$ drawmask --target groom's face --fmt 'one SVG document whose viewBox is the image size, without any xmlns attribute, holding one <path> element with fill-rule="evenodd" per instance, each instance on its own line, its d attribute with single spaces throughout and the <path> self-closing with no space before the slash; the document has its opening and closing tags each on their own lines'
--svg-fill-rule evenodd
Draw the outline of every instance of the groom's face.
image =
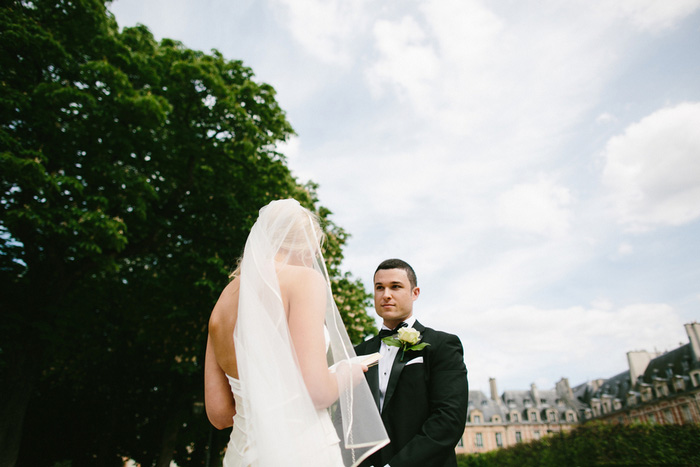
<svg viewBox="0 0 700 467">
<path fill-rule="evenodd" d="M 379 316 L 383 318 L 384 324 L 388 327 L 392 329 L 412 315 L 413 302 L 418 298 L 420 291 L 418 287 L 411 288 L 407 273 L 402 269 L 384 269 L 376 272 L 374 279 L 374 298 L 375 308 Z"/>
</svg>

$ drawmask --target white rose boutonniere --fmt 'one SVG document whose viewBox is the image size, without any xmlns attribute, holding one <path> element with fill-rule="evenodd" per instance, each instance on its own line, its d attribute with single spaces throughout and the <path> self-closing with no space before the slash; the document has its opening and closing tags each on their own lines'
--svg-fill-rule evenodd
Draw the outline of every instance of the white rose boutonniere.
<svg viewBox="0 0 700 467">
<path fill-rule="evenodd" d="M 428 343 L 420 343 L 422 337 L 417 329 L 403 327 L 405 328 L 399 328 L 398 333 L 393 336 L 383 338 L 382 341 L 388 345 L 398 347 L 401 349 L 401 361 L 403 361 L 405 351 L 415 350 L 416 351 L 423 349 L 425 347 L 431 345 Z"/>
</svg>

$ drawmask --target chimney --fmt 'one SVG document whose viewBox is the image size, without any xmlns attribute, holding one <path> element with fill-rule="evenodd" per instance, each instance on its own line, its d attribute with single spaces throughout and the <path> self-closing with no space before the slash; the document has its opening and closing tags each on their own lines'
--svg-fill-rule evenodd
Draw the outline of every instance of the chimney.
<svg viewBox="0 0 700 467">
<path fill-rule="evenodd" d="M 700 323 L 694 322 L 693 323 L 685 324 L 685 328 L 690 341 L 691 347 L 695 362 L 700 361 Z"/>
<path fill-rule="evenodd" d="M 490 392 L 491 396 L 491 400 L 496 401 L 498 400 L 499 396 L 498 396 L 496 380 L 495 378 L 489 378 Z"/>
<path fill-rule="evenodd" d="M 629 351 L 627 355 L 630 373 L 631 386 L 634 387 L 637 381 L 644 373 L 650 361 L 658 355 L 645 351 Z"/>
<path fill-rule="evenodd" d="M 540 402 L 539 394 L 538 391 L 537 387 L 535 383 L 531 383 L 531 390 L 533 402 L 534 407 L 535 406 L 539 406 Z"/>
<path fill-rule="evenodd" d="M 568 401 L 573 401 L 574 398 L 572 389 L 570 386 L 568 378 L 562 377 L 560 381 L 556 383 L 556 391 L 559 397 Z"/>
</svg>

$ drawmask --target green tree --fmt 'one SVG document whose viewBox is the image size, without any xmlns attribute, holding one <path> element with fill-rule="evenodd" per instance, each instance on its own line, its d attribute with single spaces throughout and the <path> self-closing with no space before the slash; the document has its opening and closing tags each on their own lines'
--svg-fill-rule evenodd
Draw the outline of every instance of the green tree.
<svg viewBox="0 0 700 467">
<path fill-rule="evenodd" d="M 201 411 L 203 354 L 209 313 L 239 255 L 259 208 L 275 198 L 293 197 L 319 214 L 327 234 L 326 256 L 339 308 L 354 342 L 375 329 L 365 310 L 369 297 L 363 285 L 339 268 L 347 233 L 330 220 L 330 211 L 318 205 L 314 185 L 301 186 L 291 174 L 275 145 L 294 134 L 269 85 L 255 82 L 253 72 L 239 61 L 226 60 L 217 50 L 205 55 L 168 38 L 158 43 L 143 25 L 121 31 L 101 0 L 14 0 L 0 6 L 0 186 L 0 335 L 0 465 L 23 465 L 49 465 L 66 459 L 76 465 L 121 465 L 123 455 L 147 465 L 168 465 L 173 457 L 181 464 L 202 464 L 208 445 L 216 456 L 222 437 L 212 433 Z"/>
</svg>

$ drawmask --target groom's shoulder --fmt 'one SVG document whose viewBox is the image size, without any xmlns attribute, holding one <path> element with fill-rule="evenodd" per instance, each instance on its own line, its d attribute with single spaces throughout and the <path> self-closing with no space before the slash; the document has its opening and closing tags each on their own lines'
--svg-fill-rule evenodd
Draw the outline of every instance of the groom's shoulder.
<svg viewBox="0 0 700 467">
<path fill-rule="evenodd" d="M 448 332 L 429 327 L 423 325 L 424 329 L 422 333 L 425 337 L 430 336 L 439 338 L 444 339 L 460 339 L 456 335 Z"/>
<path fill-rule="evenodd" d="M 449 342 L 457 344 L 461 347 L 461 340 L 457 335 L 447 332 L 428 327 L 424 327 L 422 334 L 424 339 L 428 342 Z"/>
<path fill-rule="evenodd" d="M 376 334 L 375 336 L 368 335 L 363 341 L 358 344 L 354 346 L 354 348 L 356 352 L 361 351 L 367 346 L 369 342 L 377 338 Z"/>
</svg>

